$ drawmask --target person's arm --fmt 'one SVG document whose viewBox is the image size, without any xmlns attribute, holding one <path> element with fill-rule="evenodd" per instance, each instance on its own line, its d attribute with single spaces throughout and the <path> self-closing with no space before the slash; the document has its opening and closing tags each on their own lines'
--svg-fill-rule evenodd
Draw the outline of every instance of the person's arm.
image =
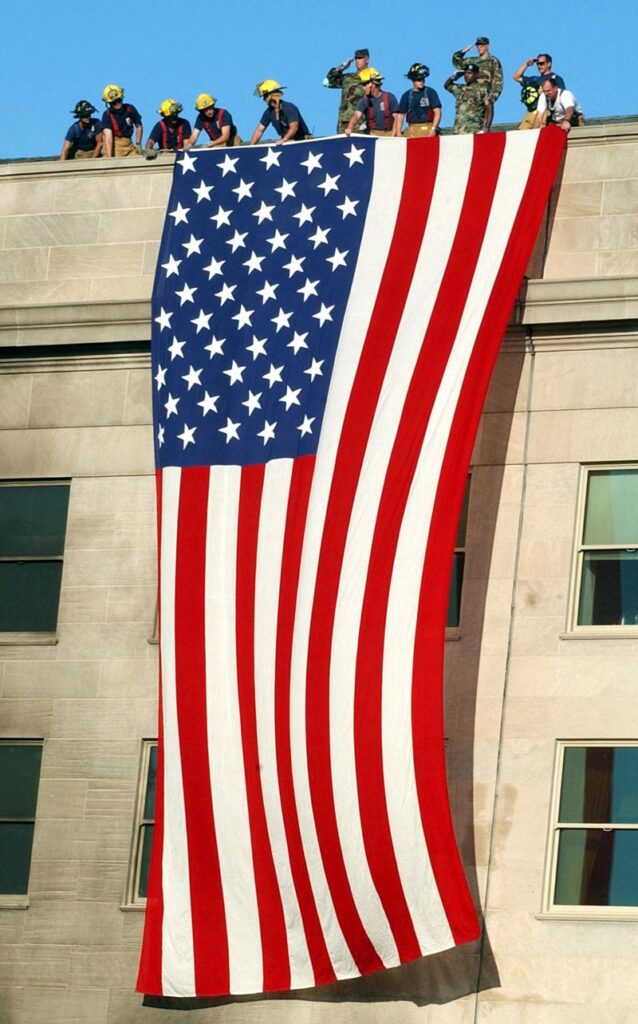
<svg viewBox="0 0 638 1024">
<path fill-rule="evenodd" d="M 363 116 L 361 111 L 356 110 L 353 114 L 345 130 L 345 135 L 350 136 L 352 132 Z"/>
<path fill-rule="evenodd" d="M 259 123 L 255 129 L 251 137 L 249 144 L 254 145 L 258 143 L 263 135 L 265 130 L 265 126 Z"/>
<path fill-rule="evenodd" d="M 281 145 L 288 141 L 294 139 L 299 129 L 299 121 L 295 120 L 290 123 L 284 135 L 277 140 L 276 145 Z"/>
<path fill-rule="evenodd" d="M 465 63 L 465 55 L 473 48 L 474 44 L 473 43 L 455 52 L 452 56 L 452 62 L 454 67 L 463 70 Z"/>
<path fill-rule="evenodd" d="M 60 160 L 71 159 L 68 155 L 70 150 L 72 149 L 72 142 L 65 138 L 60 155 Z"/>
<path fill-rule="evenodd" d="M 138 148 L 141 149 L 141 145 L 143 136 L 143 126 L 141 120 L 135 127 L 135 142 Z"/>
<path fill-rule="evenodd" d="M 104 157 L 113 157 L 113 132 L 111 129 L 104 127 L 103 130 L 103 135 Z"/>
<path fill-rule="evenodd" d="M 187 145 L 190 147 L 195 145 L 199 136 L 202 130 L 195 128 L 190 136 L 184 143 L 185 147 Z"/>
<path fill-rule="evenodd" d="M 501 63 L 497 58 L 494 58 L 494 72 L 490 84 L 490 101 L 492 104 L 497 101 L 501 94 L 503 89 L 503 69 Z"/>
<path fill-rule="evenodd" d="M 543 123 L 543 116 L 547 108 L 547 101 L 544 93 L 541 93 L 539 99 L 533 127 L 538 128 L 542 127 Z"/>
<path fill-rule="evenodd" d="M 102 131 L 97 131 L 95 139 L 95 146 L 92 154 L 92 158 L 96 158 L 100 157 L 103 143 L 103 136 Z"/>
<path fill-rule="evenodd" d="M 230 137 L 231 129 L 231 125 L 225 125 L 221 127 L 221 133 L 219 137 L 209 143 L 209 147 L 214 147 L 224 145 L 226 145 Z"/>
<path fill-rule="evenodd" d="M 440 123 L 442 114 L 442 110 L 441 106 L 433 107 L 433 118 L 432 125 L 433 133 L 436 132 Z"/>
<path fill-rule="evenodd" d="M 532 65 L 535 63 L 534 58 L 529 58 L 521 64 L 521 66 L 513 73 L 512 78 L 517 82 L 522 85 L 525 71 Z"/>
<path fill-rule="evenodd" d="M 491 128 L 493 117 L 493 104 L 490 100 L 486 100 L 486 108 L 484 124 L 484 131 L 489 132 Z"/>
<path fill-rule="evenodd" d="M 459 87 L 456 84 L 456 80 L 462 76 L 462 72 L 458 72 L 448 77 L 444 84 L 445 89 L 453 94 L 455 94 Z"/>
<path fill-rule="evenodd" d="M 404 114 L 400 112 L 394 115 L 392 134 L 396 137 L 400 137 L 404 121 Z"/>
<path fill-rule="evenodd" d="M 329 88 L 341 88 L 343 83 L 343 75 L 345 70 L 351 65 L 353 58 L 349 58 L 340 65 L 332 68 L 327 72 L 326 78 L 324 84 Z"/>
</svg>

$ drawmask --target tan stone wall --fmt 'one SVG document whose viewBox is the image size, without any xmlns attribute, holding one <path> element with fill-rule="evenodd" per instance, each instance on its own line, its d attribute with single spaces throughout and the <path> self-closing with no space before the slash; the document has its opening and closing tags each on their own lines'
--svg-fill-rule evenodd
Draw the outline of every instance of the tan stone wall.
<svg viewBox="0 0 638 1024">
<path fill-rule="evenodd" d="M 446 723 L 451 799 L 462 852 L 486 918 L 487 945 L 459 950 L 381 976 L 288 1000 L 269 999 L 197 1011 L 196 1021 L 296 1024 L 301 1021 L 367 1024 L 576 1024 L 598 1013 L 613 1024 L 633 1020 L 637 992 L 631 956 L 638 941 L 638 924 L 544 921 L 539 915 L 556 738 L 638 738 L 635 676 L 638 642 L 564 639 L 579 462 L 637 458 L 638 300 L 635 232 L 638 125 L 573 132 L 548 232 L 541 234 L 532 266 L 544 267 L 544 280 L 530 282 L 497 364 L 474 452 L 460 636 L 447 642 Z M 156 647 L 149 643 L 155 611 L 155 530 L 148 357 L 144 352 L 61 355 L 64 345 L 148 340 L 152 276 L 172 167 L 158 162 L 114 161 L 107 165 L 18 164 L 0 166 L 0 347 L 13 349 L 0 366 L 0 478 L 65 478 L 72 480 L 57 645 L 0 647 L 0 737 L 44 737 L 45 743 L 28 909 L 0 909 L 0 1020 L 16 1024 L 120 1024 L 185 1019 L 173 1012 L 143 1008 L 133 990 L 143 915 L 123 910 L 141 741 L 156 734 Z"/>
</svg>

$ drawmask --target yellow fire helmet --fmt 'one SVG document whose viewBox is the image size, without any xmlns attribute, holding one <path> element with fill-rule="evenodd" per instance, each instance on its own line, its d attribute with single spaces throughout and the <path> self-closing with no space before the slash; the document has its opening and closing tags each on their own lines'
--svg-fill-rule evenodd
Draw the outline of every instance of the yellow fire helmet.
<svg viewBox="0 0 638 1024">
<path fill-rule="evenodd" d="M 110 104 L 122 99 L 124 95 L 124 91 L 118 84 L 107 84 L 102 93 L 102 98 L 106 104 Z"/>
<path fill-rule="evenodd" d="M 275 80 L 267 79 L 257 84 L 254 94 L 265 99 L 274 92 L 283 91 L 285 87 Z"/>
<path fill-rule="evenodd" d="M 183 108 L 182 104 L 178 103 L 173 99 L 169 98 L 164 100 L 159 107 L 157 112 L 161 114 L 165 118 L 179 114 Z"/>
<path fill-rule="evenodd" d="M 209 94 L 205 93 L 201 93 L 196 97 L 195 104 L 195 110 L 201 111 L 206 109 L 215 105 L 216 102 L 216 98 Z"/>
<path fill-rule="evenodd" d="M 360 70 L 359 75 L 360 80 L 364 86 L 373 82 L 379 84 L 383 81 L 383 77 L 379 71 L 372 67 L 370 67 Z"/>
</svg>

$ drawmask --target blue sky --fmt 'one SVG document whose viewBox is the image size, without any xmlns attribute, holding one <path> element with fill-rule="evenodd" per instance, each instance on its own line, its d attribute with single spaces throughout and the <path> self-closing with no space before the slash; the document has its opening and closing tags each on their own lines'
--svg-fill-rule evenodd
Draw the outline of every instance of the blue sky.
<svg viewBox="0 0 638 1024">
<path fill-rule="evenodd" d="M 248 139 L 264 107 L 253 94 L 255 82 L 271 76 L 288 86 L 286 97 L 297 103 L 315 135 L 334 132 L 339 93 L 321 86 L 327 69 L 352 54 L 355 47 L 367 46 L 390 91 L 399 94 L 408 86 L 403 76 L 412 61 L 421 60 L 431 67 L 430 84 L 442 94 L 444 127 L 453 123 L 453 101 L 441 88 L 451 69 L 450 54 L 483 33 L 491 38 L 491 49 L 504 65 L 505 89 L 496 107 L 495 122 L 518 121 L 524 112 L 511 74 L 525 58 L 545 49 L 553 55 L 555 64 L 589 116 L 638 114 L 638 75 L 632 51 L 638 32 L 638 4 L 633 0 L 602 2 L 566 0 L 550 5 L 523 2 L 395 4 L 373 0 L 358 4 L 323 0 L 319 3 L 284 0 L 269 4 L 248 0 L 232 0 L 224 4 L 190 0 L 184 4 L 143 0 L 113 7 L 92 1 L 9 0 L 3 19 L 5 45 L 0 76 L 6 103 L 0 114 L 0 158 L 58 154 L 76 100 L 86 97 L 102 111 L 101 92 L 105 83 L 117 82 L 142 113 L 146 135 L 159 116 L 155 112 L 162 99 L 172 96 L 183 103 L 186 116 L 192 117 L 194 97 L 201 91 L 211 92 L 233 115 L 242 136 Z"/>
</svg>

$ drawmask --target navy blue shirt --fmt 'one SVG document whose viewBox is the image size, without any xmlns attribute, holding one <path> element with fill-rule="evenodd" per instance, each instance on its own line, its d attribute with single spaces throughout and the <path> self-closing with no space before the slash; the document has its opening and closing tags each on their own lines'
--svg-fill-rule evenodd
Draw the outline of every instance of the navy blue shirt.
<svg viewBox="0 0 638 1024">
<path fill-rule="evenodd" d="M 101 124 L 103 129 L 110 129 L 116 137 L 132 138 L 134 126 L 141 125 L 142 123 L 140 114 L 132 104 L 123 103 L 119 109 L 114 109 L 110 107 L 103 113 Z"/>
<path fill-rule="evenodd" d="M 268 106 L 260 120 L 260 124 L 266 129 L 271 124 L 281 138 L 285 135 L 291 123 L 298 122 L 299 126 L 297 132 L 293 138 L 296 140 L 302 140 L 310 134 L 309 130 L 297 106 L 292 103 L 282 100 L 279 109 L 279 119 L 274 108 Z"/>
<path fill-rule="evenodd" d="M 228 111 L 222 108 L 214 108 L 213 117 L 208 117 L 200 113 L 197 118 L 195 124 L 195 129 L 199 131 L 205 131 L 213 142 L 221 136 L 221 129 L 227 126 L 231 127 L 229 142 L 233 141 L 237 133 L 237 130 L 233 122 L 232 117 Z"/>
<path fill-rule="evenodd" d="M 400 114 L 407 115 L 407 124 L 415 124 L 432 123 L 434 115 L 434 108 L 441 108 L 441 102 L 436 91 L 426 86 L 423 90 L 410 89 L 403 94 L 400 100 L 398 110 Z"/>
<path fill-rule="evenodd" d="M 363 97 L 359 102 L 356 109 L 366 116 L 368 129 L 383 130 L 391 130 L 393 122 L 392 115 L 398 112 L 399 108 L 396 98 L 392 93 L 382 91 L 378 97 Z M 386 106 L 388 115 L 386 120 Z"/>
<path fill-rule="evenodd" d="M 80 150 L 85 151 L 93 151 L 95 148 L 96 135 L 102 131 L 100 123 L 98 119 L 91 117 L 88 125 L 81 123 L 77 121 L 72 124 L 65 136 L 65 140 L 72 143 L 72 151 Z"/>
<path fill-rule="evenodd" d="M 184 141 L 188 139 L 192 133 L 192 129 L 189 121 L 183 118 L 178 117 L 174 126 L 164 118 L 157 122 L 151 131 L 149 136 L 152 141 L 158 145 L 160 149 L 167 150 L 182 150 Z"/>
<path fill-rule="evenodd" d="M 560 75 L 551 72 L 540 75 L 523 75 L 521 79 L 522 90 L 521 91 L 521 101 L 530 110 L 536 110 L 537 102 L 525 101 L 524 96 L 526 86 L 534 85 L 537 89 L 540 97 L 542 83 L 546 81 L 553 75 L 559 88 L 564 89 L 565 85 L 564 81 Z"/>
</svg>

